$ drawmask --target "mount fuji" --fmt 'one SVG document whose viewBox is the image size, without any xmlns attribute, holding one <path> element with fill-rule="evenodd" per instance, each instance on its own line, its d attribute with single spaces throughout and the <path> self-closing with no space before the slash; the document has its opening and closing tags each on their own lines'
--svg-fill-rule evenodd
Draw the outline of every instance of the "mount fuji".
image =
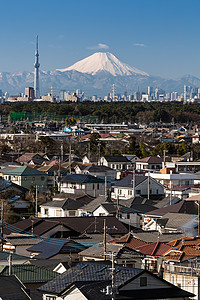
<svg viewBox="0 0 200 300">
<path fill-rule="evenodd" d="M 108 52 L 106 53 L 100 52 L 98 52 L 80 61 L 65 69 L 58 69 L 58 71 L 64 72 L 74 70 L 83 73 L 92 74 L 90 75 L 95 75 L 99 72 L 103 71 L 109 73 L 114 76 L 130 76 L 136 74 L 147 76 L 149 76 L 148 74 L 135 68 L 123 63 L 112 54 Z"/>
<path fill-rule="evenodd" d="M 122 93 L 126 90 L 128 93 L 132 93 L 137 90 L 143 91 L 146 92 L 148 86 L 152 86 L 155 88 L 161 88 L 168 92 L 175 91 L 182 93 L 184 85 L 189 85 L 195 87 L 200 87 L 200 78 L 188 75 L 178 79 L 165 79 L 157 76 L 152 76 L 143 71 L 137 69 L 122 62 L 112 54 L 110 53 L 97 52 L 90 56 L 64 69 L 57 69 L 53 71 L 40 71 L 40 91 L 43 96 L 49 92 L 53 84 L 55 94 L 59 95 L 60 90 L 65 90 L 73 92 L 77 89 L 84 91 L 86 96 L 98 95 L 99 96 L 104 96 L 111 92 L 112 86 L 114 83 L 116 86 L 116 93 Z M 25 86 L 33 86 L 34 77 L 34 73 L 24 71 L 14 73 L 4 72 L 0 73 L 0 89 L 11 94 L 24 93 Z"/>
</svg>

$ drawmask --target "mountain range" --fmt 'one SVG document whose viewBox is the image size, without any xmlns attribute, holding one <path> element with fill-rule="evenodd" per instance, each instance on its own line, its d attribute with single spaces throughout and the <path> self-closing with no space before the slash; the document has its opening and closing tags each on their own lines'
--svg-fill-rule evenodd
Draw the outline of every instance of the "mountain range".
<svg viewBox="0 0 200 300">
<path fill-rule="evenodd" d="M 116 84 L 116 93 L 122 93 L 126 90 L 128 93 L 132 93 L 137 90 L 143 91 L 147 91 L 147 86 L 151 86 L 155 88 L 161 88 L 168 92 L 175 91 L 182 93 L 184 85 L 190 85 L 194 87 L 200 87 L 200 79 L 191 75 L 187 75 L 175 80 L 176 79 L 166 79 L 156 76 L 152 76 L 143 71 L 137 69 L 122 62 L 112 54 L 110 53 L 97 52 L 90 56 L 82 60 L 81 60 L 69 67 L 52 71 L 40 71 L 40 88 L 41 94 L 47 94 L 50 90 L 52 84 L 57 95 L 61 89 L 68 91 L 73 92 L 77 89 L 81 89 L 88 96 L 96 95 L 101 96 L 107 95 L 112 89 L 112 85 Z M 3 92 L 7 91 L 11 94 L 23 93 L 26 86 L 33 86 L 34 76 L 34 72 L 25 72 L 4 72 L 0 73 L 0 88 Z"/>
</svg>

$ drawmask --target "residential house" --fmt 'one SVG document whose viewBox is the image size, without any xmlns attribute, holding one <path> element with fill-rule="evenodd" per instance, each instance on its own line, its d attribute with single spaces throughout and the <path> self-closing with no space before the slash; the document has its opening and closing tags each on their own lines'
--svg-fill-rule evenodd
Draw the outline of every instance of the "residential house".
<svg viewBox="0 0 200 300">
<path fill-rule="evenodd" d="M 112 198 L 122 200 L 126 200 L 131 198 L 135 195 L 136 196 L 140 195 L 144 197 L 148 197 L 148 191 L 150 197 L 156 196 L 158 199 L 158 196 L 163 196 L 164 194 L 164 186 L 149 176 L 144 176 L 136 175 L 134 176 L 130 174 L 118 181 L 117 181 L 113 187 L 113 191 L 111 195 Z M 134 187 L 134 192 L 133 189 L 133 185 Z"/>
<path fill-rule="evenodd" d="M 61 298 L 65 300 L 77 298 L 82 299 L 109 299 L 113 298 L 113 292 L 119 300 L 124 298 L 128 299 L 146 299 L 150 297 L 154 299 L 162 299 L 166 298 L 169 299 L 177 298 L 192 297 L 193 294 L 185 291 L 154 275 L 149 271 L 140 269 L 117 266 L 115 266 L 115 292 L 112 288 L 112 278 L 111 265 L 107 263 L 90 261 L 85 262 L 81 262 L 74 267 L 59 275 L 55 279 L 40 287 L 40 291 L 43 292 L 43 299 L 47 300 L 51 297 L 56 300 Z"/>
<path fill-rule="evenodd" d="M 28 219 L 20 221 L 16 223 L 11 226 L 6 227 L 8 233 L 13 232 L 13 225 L 15 230 L 18 230 L 19 233 L 29 232 L 37 236 L 52 238 L 57 238 L 64 237 L 62 238 L 75 237 L 79 237 L 83 235 L 99 233 L 104 233 L 104 223 L 106 220 L 107 233 L 114 237 L 119 237 L 127 233 L 128 229 L 115 217 L 111 216 L 102 216 L 96 217 L 90 216 L 92 217 L 64 217 L 44 218 L 40 218 Z"/>
<path fill-rule="evenodd" d="M 178 263 L 173 262 L 173 264 L 169 263 L 165 263 L 164 266 L 163 278 L 167 281 L 174 285 L 184 289 L 184 290 L 192 293 L 196 296 L 192 299 L 199 300 L 200 298 L 200 287 L 199 266 L 199 261 L 197 264 L 196 258 L 193 262 L 191 259 L 189 263 L 185 265 Z"/>
<path fill-rule="evenodd" d="M 45 155 L 47 154 L 44 153 L 26 153 L 20 156 L 20 157 L 16 159 L 16 161 L 23 165 L 26 164 L 24 165 L 30 164 L 37 165 L 41 165 L 46 159 Z"/>
<path fill-rule="evenodd" d="M 110 182 L 115 180 L 117 175 L 117 174 L 116 170 L 114 170 L 106 166 L 102 166 L 91 164 L 87 164 L 85 165 L 77 165 L 75 168 L 75 172 L 78 174 L 89 174 L 96 177 L 103 179 L 106 177 L 107 181 Z"/>
<path fill-rule="evenodd" d="M 140 171 L 155 170 L 160 170 L 162 168 L 162 164 L 164 160 L 163 159 L 162 157 L 154 156 L 151 156 L 136 160 L 136 170 Z"/>
<path fill-rule="evenodd" d="M 40 207 L 40 212 L 39 217 L 72 217 L 77 216 L 79 215 L 78 210 L 80 208 L 85 204 L 81 202 L 81 201 L 66 197 L 65 199 L 61 200 L 55 200 L 41 204 Z"/>
<path fill-rule="evenodd" d="M 162 266 L 162 262 L 160 261 L 159 260 L 161 256 L 171 249 L 171 246 L 166 244 L 159 241 L 151 243 L 150 244 L 142 245 L 136 248 L 136 250 L 137 250 L 145 256 L 142 261 L 143 265 L 142 268 L 146 269 L 154 273 L 159 273 L 160 269 Z"/>
<path fill-rule="evenodd" d="M 131 161 L 126 158 L 125 156 L 121 155 L 104 155 L 106 156 L 102 156 L 98 161 L 98 165 L 101 165 L 106 166 L 113 169 L 117 171 L 120 171 L 133 170 Z"/>
<path fill-rule="evenodd" d="M 23 167 L 18 167 L 9 171 L 5 171 L 3 174 L 3 178 L 23 187 L 27 189 L 30 189 L 30 187 L 37 186 L 38 191 L 42 193 L 46 192 L 47 186 L 47 174 L 43 172 L 39 171 L 28 166 L 21 166 Z"/>
<path fill-rule="evenodd" d="M 146 256 L 140 252 L 134 249 L 128 248 L 123 244 L 105 243 L 99 243 L 80 252 L 79 255 L 81 260 L 86 261 L 96 261 L 105 260 L 109 261 L 113 260 L 111 255 L 106 257 L 105 253 L 113 253 L 114 251 L 115 255 L 114 260 L 116 264 L 136 268 L 141 268 L 142 263 L 142 259 Z"/>
<path fill-rule="evenodd" d="M 89 195 L 95 197 L 105 194 L 105 181 L 102 179 L 91 175 L 81 174 L 70 174 L 63 177 L 60 182 L 60 188 L 61 192 L 68 193 L 80 194 L 81 193 Z"/>
</svg>

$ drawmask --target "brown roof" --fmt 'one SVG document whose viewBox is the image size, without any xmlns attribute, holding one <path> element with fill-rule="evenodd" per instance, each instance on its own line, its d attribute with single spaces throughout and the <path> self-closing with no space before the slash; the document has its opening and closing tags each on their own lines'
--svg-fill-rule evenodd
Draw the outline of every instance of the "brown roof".
<svg viewBox="0 0 200 300">
<path fill-rule="evenodd" d="M 153 243 L 152 243 L 135 248 L 140 251 L 142 254 L 149 255 L 156 257 L 162 256 L 165 253 L 172 248 L 168 245 L 164 243 L 158 241 Z"/>
<path fill-rule="evenodd" d="M 196 195 L 186 198 L 185 201 L 200 201 L 200 194 Z"/>
<path fill-rule="evenodd" d="M 90 233 L 97 232 L 104 233 L 104 219 L 106 220 L 106 224 L 108 228 L 108 234 L 126 234 L 128 230 L 118 219 L 112 216 L 103 216 L 101 217 L 63 217 L 47 218 L 49 219 L 43 218 L 37 218 L 33 219 L 33 223 L 31 220 L 25 220 L 15 223 L 14 227 L 22 230 L 31 232 L 33 225 L 33 232 L 37 235 L 41 235 L 58 225 L 62 224 L 67 229 L 71 232 L 71 235 L 75 234 Z"/>
<path fill-rule="evenodd" d="M 170 260 L 183 261 L 196 257 L 200 255 L 200 246 L 199 248 L 200 242 L 200 237 L 187 237 L 188 236 L 168 242 L 167 244 L 171 246 L 173 248 L 170 250 L 164 255 L 165 259 Z"/>
<path fill-rule="evenodd" d="M 127 247 L 131 249 L 134 249 L 138 247 L 143 245 L 147 245 L 148 243 L 137 238 L 132 235 L 134 234 L 129 233 L 128 234 L 123 236 L 120 238 L 113 239 L 108 242 L 110 243 L 123 244 Z"/>
<path fill-rule="evenodd" d="M 155 163 L 161 164 L 163 160 L 161 157 L 155 156 L 148 156 L 150 157 L 146 157 L 142 159 L 138 160 L 137 161 L 137 162 L 141 162 L 146 163 L 157 164 Z"/>
<path fill-rule="evenodd" d="M 37 155 L 41 156 L 41 158 L 46 154 L 44 153 L 26 153 L 22 155 L 15 161 L 22 162 L 28 162 L 33 159 L 33 157 Z"/>
</svg>

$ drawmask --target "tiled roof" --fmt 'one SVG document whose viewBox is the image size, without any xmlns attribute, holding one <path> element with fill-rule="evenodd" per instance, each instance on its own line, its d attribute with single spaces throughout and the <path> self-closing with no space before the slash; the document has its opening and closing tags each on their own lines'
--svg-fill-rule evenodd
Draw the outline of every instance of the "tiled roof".
<svg viewBox="0 0 200 300">
<path fill-rule="evenodd" d="M 165 244 L 158 241 L 159 242 L 155 242 L 135 248 L 143 254 L 148 255 L 150 255 L 156 257 L 162 256 L 165 253 L 170 249 L 171 249 L 171 246 Z"/>
<path fill-rule="evenodd" d="M 106 224 L 108 227 L 108 234 L 126 234 L 128 231 L 126 227 L 116 218 L 112 216 L 103 216 L 95 217 L 91 216 L 92 217 L 56 217 L 45 219 L 47 218 L 37 218 L 33 219 L 33 222 L 29 219 L 18 222 L 13 225 L 18 231 L 21 229 L 22 233 L 25 231 L 31 232 L 33 225 L 33 231 L 35 235 L 41 235 L 53 228 L 61 224 L 65 227 L 65 231 L 68 230 L 72 234 L 76 232 L 80 234 L 85 233 L 104 232 L 104 219 L 106 220 Z"/>
<path fill-rule="evenodd" d="M 84 282 L 85 292 L 83 289 L 83 294 L 86 295 L 88 300 L 99 299 L 108 299 L 105 297 L 99 296 L 99 292 L 106 286 L 110 283 L 111 284 L 112 273 L 110 264 L 103 262 L 91 262 L 82 262 L 71 268 L 53 280 L 39 288 L 39 290 L 47 293 L 51 293 L 55 295 L 59 295 L 66 291 L 71 287 L 74 288 L 75 286 L 81 291 Z M 118 293 L 117 298 L 122 299 L 146 299 L 147 294 L 147 290 L 142 288 L 140 289 L 134 288 L 134 284 L 131 288 L 127 284 L 132 280 L 143 274 L 156 278 L 156 280 L 160 282 L 160 289 L 152 287 L 148 291 L 152 299 L 161 299 L 166 294 L 168 298 L 187 297 L 193 297 L 194 295 L 174 286 L 168 282 L 156 276 L 145 270 L 133 268 L 124 267 L 120 266 L 116 266 L 115 277 L 115 284 L 118 289 L 119 295 Z M 93 290 L 96 290 L 95 286 L 97 287 L 98 293 Z M 92 284 L 96 282 L 96 285 L 90 285 Z M 127 288 L 123 289 L 126 284 Z"/>
<path fill-rule="evenodd" d="M 128 234 L 123 236 L 120 238 L 116 238 L 109 241 L 109 243 L 123 244 L 127 247 L 131 249 L 134 249 L 140 246 L 148 244 L 148 243 L 137 238 L 132 235 L 134 234 L 129 233 Z"/>
<path fill-rule="evenodd" d="M 22 155 L 17 159 L 17 161 L 22 162 L 28 162 L 33 159 L 36 155 L 38 155 L 42 158 L 45 154 L 46 153 L 26 153 Z"/>
<path fill-rule="evenodd" d="M 107 263 L 102 262 L 90 262 L 79 262 L 76 266 L 69 269 L 65 272 L 53 280 L 42 286 L 40 290 L 48 292 L 51 292 L 59 294 L 65 290 L 71 285 L 71 283 L 87 281 L 100 281 L 111 280 L 112 275 L 110 269 L 111 265 Z M 130 279 L 145 271 L 141 269 L 132 268 L 117 266 L 116 270 L 115 279 L 116 285 L 118 286 L 124 283 Z"/>
</svg>

